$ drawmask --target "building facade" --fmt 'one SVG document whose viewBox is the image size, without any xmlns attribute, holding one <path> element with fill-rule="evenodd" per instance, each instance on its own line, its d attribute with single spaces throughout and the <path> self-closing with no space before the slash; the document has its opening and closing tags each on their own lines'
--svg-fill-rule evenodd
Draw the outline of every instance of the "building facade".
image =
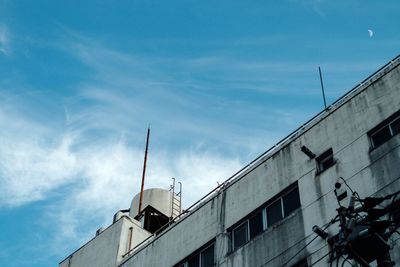
<svg viewBox="0 0 400 267">
<path fill-rule="evenodd" d="M 156 200 L 152 203 L 150 190 L 145 195 L 144 205 L 148 215 L 134 213 L 137 202 L 133 201 L 130 211 L 122 211 L 117 213 L 112 224 L 60 263 L 60 267 L 81 267 L 85 266 L 108 267 L 167 266 L 171 267 L 294 266 L 337 266 L 356 266 L 363 261 L 374 266 L 386 266 L 379 251 L 389 250 L 390 260 L 400 265 L 399 235 L 395 233 L 398 211 L 395 206 L 398 197 L 394 193 L 400 190 L 400 57 L 396 57 L 345 95 L 249 164 L 183 213 L 174 213 L 172 203 L 170 207 L 160 207 L 174 202 L 176 193 L 164 194 L 163 200 Z M 388 198 L 376 205 L 382 207 L 378 216 L 374 205 L 366 212 L 372 196 Z M 357 260 L 355 254 L 349 255 L 348 250 L 356 249 L 362 258 Z M 370 230 L 389 221 L 376 232 Z M 380 255 L 377 262 L 374 257 L 375 253 Z"/>
</svg>

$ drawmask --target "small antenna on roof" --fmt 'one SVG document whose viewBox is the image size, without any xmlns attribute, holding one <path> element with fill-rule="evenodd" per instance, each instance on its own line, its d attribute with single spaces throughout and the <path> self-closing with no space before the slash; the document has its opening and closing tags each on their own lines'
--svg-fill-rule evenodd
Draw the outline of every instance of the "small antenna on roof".
<svg viewBox="0 0 400 267">
<path fill-rule="evenodd" d="M 322 91 L 323 96 L 325 111 L 327 108 L 327 107 L 325 95 L 323 82 L 321 70 L 320 66 L 318 67 L 319 71 L 320 80 Z"/>
<path fill-rule="evenodd" d="M 149 141 L 150 131 L 150 126 L 148 126 L 147 132 L 146 145 L 144 159 L 143 170 L 142 175 L 142 179 L 141 186 L 139 203 L 138 212 L 138 216 L 140 216 L 142 205 L 142 201 L 144 186 L 145 174 L 146 170 L 147 158 Z"/>
</svg>

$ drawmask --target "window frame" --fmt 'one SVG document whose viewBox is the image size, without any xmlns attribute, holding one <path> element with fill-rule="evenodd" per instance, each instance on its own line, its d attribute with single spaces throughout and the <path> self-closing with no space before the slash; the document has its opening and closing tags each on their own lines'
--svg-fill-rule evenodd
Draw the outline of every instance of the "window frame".
<svg viewBox="0 0 400 267">
<path fill-rule="evenodd" d="M 199 254 L 199 259 L 200 259 L 199 263 L 200 267 L 204 267 L 202 266 L 203 264 L 203 259 L 202 255 L 203 256 L 205 251 L 211 247 L 213 247 L 213 262 L 212 266 L 215 266 L 216 262 L 215 246 L 215 242 L 213 243 L 208 246 L 207 245 L 204 249 L 203 248 Z"/>
<path fill-rule="evenodd" d="M 281 200 L 282 198 L 282 202 L 283 216 L 284 214 L 283 218 L 286 218 L 288 216 L 300 207 L 301 207 L 300 192 L 298 189 L 298 186 L 292 188 L 287 191 L 286 192 L 286 193 L 282 195 Z M 286 206 L 285 203 L 284 198 L 296 190 L 297 188 L 297 194 L 298 202 L 299 202 L 297 207 L 290 211 L 286 214 L 285 207 Z"/>
<path fill-rule="evenodd" d="M 264 208 L 263 211 L 265 212 L 266 216 L 266 229 L 273 226 L 273 225 L 277 223 L 283 219 L 284 219 L 284 213 L 283 202 L 282 198 L 283 196 L 277 198 Z M 281 217 L 280 219 L 270 225 L 268 225 L 268 214 L 267 209 L 277 202 L 278 202 L 278 199 L 280 203 Z"/>
<path fill-rule="evenodd" d="M 192 259 L 196 257 L 198 258 L 199 266 L 200 267 L 202 267 L 202 253 L 208 249 L 212 246 L 213 246 L 213 266 L 215 266 L 216 262 L 216 256 L 215 251 L 216 245 L 215 238 L 213 239 L 202 246 L 198 249 L 194 251 L 194 252 L 187 256 L 182 260 L 177 263 L 178 264 L 173 265 L 173 267 L 188 267 L 188 262 Z"/>
<path fill-rule="evenodd" d="M 370 141 L 372 146 L 372 148 L 376 148 L 380 146 L 385 143 L 393 137 L 392 128 L 391 130 L 390 124 L 385 124 L 387 125 L 384 125 L 375 131 L 371 133 L 369 137 L 370 137 Z M 382 142 L 378 144 L 376 142 L 374 137 L 376 136 L 383 131 L 386 127 L 389 131 L 389 135 L 390 135 L 387 139 Z"/>
<path fill-rule="evenodd" d="M 387 142 L 395 136 L 400 133 L 400 131 L 396 132 L 394 131 L 393 127 L 394 123 L 400 121 L 400 111 L 396 112 L 385 119 L 376 126 L 371 129 L 367 134 L 369 139 L 370 145 L 370 150 L 372 150 L 382 145 Z M 390 134 L 389 138 L 388 138 L 380 144 L 376 144 L 373 137 L 375 136 L 386 127 L 388 127 Z"/>
<path fill-rule="evenodd" d="M 241 247 L 248 242 L 249 242 L 250 238 L 249 220 L 250 219 L 247 219 L 234 228 L 232 230 L 232 242 L 233 250 L 235 250 Z M 245 242 L 241 245 L 236 247 L 235 244 L 235 231 L 243 226 L 244 225 L 246 225 L 246 238 Z"/>
<path fill-rule="evenodd" d="M 264 217 L 265 219 L 264 213 L 265 215 L 264 209 L 261 210 L 256 212 L 251 216 L 249 218 L 247 221 L 248 221 L 248 239 L 250 240 L 254 238 L 260 234 L 266 229 L 265 224 Z M 251 228 L 252 224 L 251 222 L 259 215 L 261 215 L 261 231 L 260 231 L 256 233 L 252 236 L 252 230 L 251 232 L 252 226 Z"/>
<path fill-rule="evenodd" d="M 332 147 L 331 147 L 327 149 L 318 156 L 315 158 L 316 164 L 316 168 L 317 170 L 316 175 L 318 175 L 324 172 L 336 164 L 336 159 L 335 159 Z M 323 164 L 329 160 L 332 160 L 332 163 L 325 167 L 324 166 Z"/>
<path fill-rule="evenodd" d="M 227 229 L 230 234 L 231 243 L 230 250 L 231 252 L 235 251 L 246 244 L 253 239 L 267 230 L 280 222 L 297 210 L 301 208 L 300 191 L 299 193 L 298 181 L 290 185 L 270 199 L 265 203 L 247 215 L 232 226 Z M 279 201 L 281 206 L 281 218 L 272 224 L 268 226 L 268 220 L 267 209 L 275 203 L 275 202 Z M 286 214 L 285 210 L 284 201 L 284 197 L 288 195 L 295 190 L 297 190 L 298 195 L 298 199 L 295 206 L 298 206 Z M 262 230 L 251 238 L 250 220 L 255 217 L 258 213 L 262 214 Z M 235 231 L 244 225 L 246 226 L 246 242 L 244 242 L 238 246 L 235 246 Z"/>
</svg>

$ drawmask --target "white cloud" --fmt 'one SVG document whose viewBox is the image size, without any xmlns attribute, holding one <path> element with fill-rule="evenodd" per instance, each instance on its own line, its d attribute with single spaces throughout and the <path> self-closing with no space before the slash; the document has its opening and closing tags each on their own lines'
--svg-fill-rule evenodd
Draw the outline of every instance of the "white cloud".
<svg viewBox="0 0 400 267">
<path fill-rule="evenodd" d="M 91 228 L 93 232 L 95 227 L 106 226 L 111 222 L 112 216 L 117 210 L 128 208 L 133 197 L 139 191 L 143 156 L 142 151 L 126 147 L 122 142 L 102 148 L 83 152 L 81 160 L 82 177 L 68 194 L 69 196 L 64 199 L 60 206 L 54 207 L 54 211 L 61 210 L 61 212 L 53 212 L 49 214 L 59 214 L 52 219 L 58 221 L 59 235 L 56 239 L 58 250 L 67 239 L 74 243 L 81 243 L 87 241 L 91 234 L 86 232 L 78 234 L 83 229 Z M 194 151 L 174 154 L 166 152 L 149 155 L 149 162 L 145 188 L 159 187 L 167 189 L 171 181 L 171 177 L 175 177 L 183 183 L 183 197 L 184 207 L 187 207 L 216 186 L 218 181 L 222 181 L 235 172 L 241 165 L 240 160 L 225 158 L 220 155 L 213 155 L 203 151 Z M 101 223 L 93 226 L 93 222 Z"/>
<path fill-rule="evenodd" d="M 1 191 L 0 204 L 12 205 L 20 205 L 29 202 L 45 198 L 45 193 L 52 190 L 65 183 L 75 175 L 76 168 L 76 161 L 75 157 L 69 150 L 69 142 L 68 138 L 64 138 L 61 143 L 54 147 L 49 147 L 46 145 L 41 146 L 38 142 L 33 139 L 31 143 L 24 140 L 15 140 L 3 139 L 1 143 L 2 151 L 0 154 L 0 176 L 0 180 L 3 185 Z"/>
<path fill-rule="evenodd" d="M 69 136 L 52 136 L 55 132 L 43 124 L 36 123 L 18 114 L 21 109 L 17 108 L 13 108 L 6 104 L 6 101 L 2 101 L 0 107 L 0 126 L 2 130 L 0 133 L 0 181 L 2 185 L 0 188 L 0 205 L 8 205 L 10 206 L 19 205 L 44 198 L 44 193 L 53 189 L 66 182 L 75 173 L 75 159 L 73 154 L 69 150 L 71 140 Z M 3 94 L 2 99 L 9 99 Z"/>
<path fill-rule="evenodd" d="M 221 155 L 216 155 L 211 152 L 187 151 L 180 155 L 177 159 L 174 167 L 182 179 L 183 183 L 183 193 L 185 196 L 184 202 L 189 203 L 193 203 L 201 198 L 206 193 L 217 187 L 218 183 L 221 183 L 241 168 L 243 164 L 240 160 L 233 158 L 226 158 Z"/>
<path fill-rule="evenodd" d="M 58 249 L 52 253 L 64 252 L 88 240 L 96 227 L 105 226 L 110 223 L 113 215 L 117 210 L 129 208 L 131 200 L 139 190 L 143 158 L 143 143 L 138 146 L 128 144 L 123 136 L 116 139 L 99 138 L 95 136 L 89 141 L 80 128 L 75 125 L 76 121 L 67 121 L 68 127 L 61 131 L 52 129 L 53 125 L 45 120 L 30 120 L 29 114 L 21 113 L 22 108 L 16 103 L 23 102 L 14 100 L 25 96 L 9 98 L 3 93 L 2 98 L 10 101 L 0 101 L 0 128 L 6 130 L 0 132 L 0 181 L 0 206 L 19 206 L 42 200 L 51 200 L 45 215 L 47 220 L 41 220 L 50 230 L 57 225 L 57 233 L 53 238 L 52 247 Z M 201 146 L 184 150 L 165 149 L 151 152 L 149 156 L 146 188 L 157 187 L 168 188 L 171 182 L 171 177 L 175 177 L 183 183 L 184 206 L 188 206 L 217 185 L 215 181 L 223 181 L 243 165 L 240 160 L 212 152 Z M 70 117 L 78 115 L 71 111 Z M 62 111 L 65 107 L 59 107 Z"/>
<path fill-rule="evenodd" d="M 16 115 L 14 110 L 5 104 L 0 110 L 0 127 L 7 130 L 0 132 L 0 178 L 3 185 L 0 189 L 1 193 L 0 205 L 20 205 L 45 198 L 47 193 L 67 184 L 74 183 L 80 183 L 73 197 L 89 204 L 91 208 L 116 208 L 127 195 L 137 192 L 140 175 L 143 153 L 142 148 L 128 145 L 123 138 L 110 140 L 94 139 L 89 142 L 83 138 L 79 129 L 75 129 L 71 132 L 67 129 L 59 135 L 41 122 L 28 121 L 22 116 Z M 188 147 L 189 151 L 185 150 L 181 151 L 167 150 L 154 152 L 149 158 L 150 165 L 148 182 L 153 186 L 163 186 L 167 188 L 172 176 L 190 182 L 204 179 L 211 182 L 205 182 L 195 192 L 205 192 L 201 188 L 212 188 L 218 178 L 219 182 L 240 166 L 239 161 L 235 159 L 226 158 L 220 154 L 215 154 L 200 147 L 192 149 Z M 196 194 L 192 201 L 200 196 Z M 127 197 L 129 203 L 131 197 Z"/>
</svg>

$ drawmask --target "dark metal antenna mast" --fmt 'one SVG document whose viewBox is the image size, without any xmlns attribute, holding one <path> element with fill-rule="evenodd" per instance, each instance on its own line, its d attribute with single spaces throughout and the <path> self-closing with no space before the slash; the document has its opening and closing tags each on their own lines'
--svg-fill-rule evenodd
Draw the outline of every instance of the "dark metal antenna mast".
<svg viewBox="0 0 400 267">
<path fill-rule="evenodd" d="M 145 175 L 146 169 L 147 160 L 148 148 L 150 132 L 150 128 L 149 126 L 147 132 L 146 145 L 144 159 L 143 171 L 142 176 L 141 188 L 140 193 L 139 205 L 138 212 L 138 216 L 140 216 L 142 205 L 142 201 L 144 186 Z"/>
<path fill-rule="evenodd" d="M 325 95 L 323 82 L 321 70 L 320 66 L 318 67 L 319 71 L 320 80 L 322 91 L 323 96 L 324 104 L 325 109 L 327 109 L 327 107 Z"/>
</svg>

